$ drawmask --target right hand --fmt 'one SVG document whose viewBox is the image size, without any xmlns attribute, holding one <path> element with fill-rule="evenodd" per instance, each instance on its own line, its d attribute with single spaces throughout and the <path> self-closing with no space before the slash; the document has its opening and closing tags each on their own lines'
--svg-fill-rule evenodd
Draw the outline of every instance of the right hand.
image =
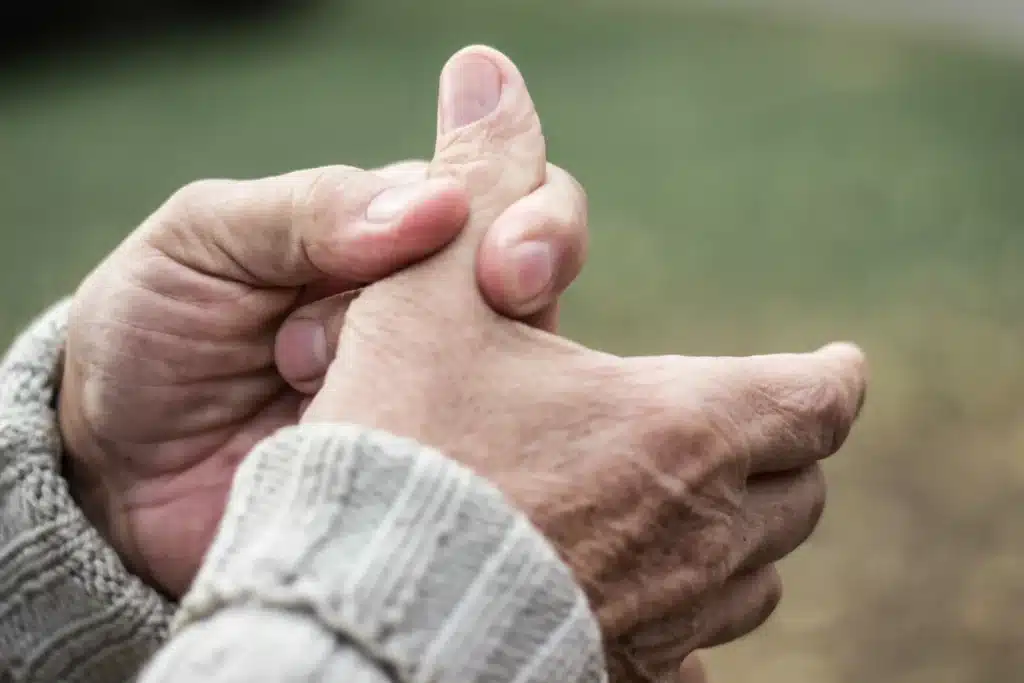
<svg viewBox="0 0 1024 683">
<path fill-rule="evenodd" d="M 303 422 L 346 422 L 377 428 L 433 446 L 495 483 L 554 543 L 587 593 L 609 645 L 610 666 L 617 681 L 677 680 L 683 660 L 694 650 L 732 639 L 762 623 L 778 601 L 780 587 L 772 563 L 801 543 L 815 526 L 823 501 L 818 461 L 837 451 L 857 416 L 865 391 L 864 360 L 857 347 L 836 343 L 811 354 L 702 358 L 677 356 L 622 358 L 595 351 L 500 316 L 485 304 L 473 282 L 473 257 L 484 232 L 502 210 L 544 180 L 545 151 L 539 121 L 521 76 L 505 57 L 485 48 L 469 48 L 451 59 L 442 75 L 439 135 L 431 176 L 459 178 L 469 190 L 471 212 L 468 226 L 452 246 L 431 259 L 366 288 L 349 307 L 331 367 Z"/>
</svg>

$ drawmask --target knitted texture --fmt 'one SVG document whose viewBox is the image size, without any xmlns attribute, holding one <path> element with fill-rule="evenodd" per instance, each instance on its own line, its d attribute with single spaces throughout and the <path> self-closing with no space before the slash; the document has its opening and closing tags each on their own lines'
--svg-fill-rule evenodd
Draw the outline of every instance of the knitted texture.
<svg viewBox="0 0 1024 683">
<path fill-rule="evenodd" d="M 256 448 L 240 468 L 220 531 L 174 624 L 178 634 L 143 680 L 148 683 L 176 680 L 400 681 L 404 683 L 597 683 L 604 678 L 600 633 L 582 592 L 545 538 L 490 485 L 440 454 L 411 441 L 351 426 L 317 425 L 282 430 Z"/>
<path fill-rule="evenodd" d="M 15 341 L 0 368 L 0 681 L 18 683 L 116 683 L 133 680 L 152 658 L 141 683 L 342 680 L 357 683 L 595 683 L 605 680 L 600 634 L 582 593 L 547 541 L 487 483 L 437 452 L 386 434 L 338 424 L 285 429 L 260 444 L 241 465 L 220 530 L 195 583 L 177 614 L 174 637 L 166 641 L 175 607 L 131 574 L 75 505 L 60 471 L 61 442 L 54 408 L 69 303 L 63 301 Z"/>
<path fill-rule="evenodd" d="M 73 500 L 60 470 L 61 440 L 53 407 L 68 312 L 66 300 L 52 309 L 16 340 L 0 366 L 0 680 L 22 683 L 114 683 L 131 680 L 164 640 L 174 607 L 128 572 L 114 551 L 91 526 Z"/>
</svg>

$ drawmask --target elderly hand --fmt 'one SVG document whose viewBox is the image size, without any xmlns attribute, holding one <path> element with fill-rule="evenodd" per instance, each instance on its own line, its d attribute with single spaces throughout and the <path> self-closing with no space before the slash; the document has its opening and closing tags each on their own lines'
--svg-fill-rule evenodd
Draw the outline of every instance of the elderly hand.
<svg viewBox="0 0 1024 683">
<path fill-rule="evenodd" d="M 348 167 L 321 168 L 252 181 L 208 180 L 185 186 L 151 216 L 84 281 L 73 300 L 58 411 L 73 491 L 94 524 L 106 535 L 130 569 L 174 597 L 188 588 L 219 522 L 235 467 L 255 443 L 282 426 L 296 423 L 305 394 L 289 386 L 314 388 L 327 365 L 325 332 L 305 304 L 325 296 L 365 285 L 441 248 L 464 228 L 469 198 L 457 179 L 426 177 L 426 163 L 407 163 L 368 172 Z M 517 203 L 487 233 L 476 256 L 479 291 L 500 312 L 553 328 L 556 297 L 580 272 L 586 244 L 585 196 L 569 174 L 550 166 L 544 184 Z"/>
<path fill-rule="evenodd" d="M 447 250 L 364 289 L 348 308 L 332 365 L 302 421 L 342 421 L 378 428 L 434 446 L 494 482 L 549 537 L 576 574 L 602 624 L 615 681 L 702 679 L 699 662 L 682 663 L 692 651 L 734 638 L 762 623 L 780 598 L 780 583 L 772 563 L 797 547 L 814 528 L 825 498 L 818 461 L 837 451 L 857 416 L 865 391 L 865 361 L 856 346 L 835 343 L 813 353 L 733 358 L 660 357 L 622 358 L 589 349 L 498 315 L 483 300 L 473 278 L 474 258 L 491 225 L 513 203 L 539 186 L 545 178 L 545 147 L 537 116 L 521 76 L 505 57 L 487 48 L 470 48 L 454 56 L 442 73 L 439 137 L 429 176 L 439 182 L 456 177 L 470 192 L 470 224 Z"/>
</svg>

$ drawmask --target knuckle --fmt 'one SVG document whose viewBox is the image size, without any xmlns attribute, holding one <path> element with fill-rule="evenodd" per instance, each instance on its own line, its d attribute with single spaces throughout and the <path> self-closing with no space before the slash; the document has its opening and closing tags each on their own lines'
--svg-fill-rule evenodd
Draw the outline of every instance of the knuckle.
<svg viewBox="0 0 1024 683">
<path fill-rule="evenodd" d="M 367 199 L 368 187 L 358 181 L 364 174 L 357 169 L 345 166 L 329 166 L 299 172 L 299 177 L 287 182 L 287 214 L 292 224 L 292 230 L 313 262 L 319 262 L 322 258 L 333 261 L 340 255 L 333 253 L 341 248 L 339 240 L 329 239 L 344 214 L 354 210 L 353 206 L 360 205 Z"/>
<path fill-rule="evenodd" d="M 338 175 L 333 169 L 325 168 L 312 171 L 305 182 L 294 183 L 290 185 L 291 190 L 289 194 L 289 213 L 293 221 L 301 227 L 314 226 L 322 224 L 328 221 L 335 207 L 335 202 L 331 201 L 341 185 Z"/>
<path fill-rule="evenodd" d="M 222 179 L 200 179 L 188 183 L 176 190 L 165 203 L 158 215 L 157 223 L 168 223 L 177 224 L 201 222 L 215 215 L 216 209 L 235 188 L 237 181 Z"/>
<path fill-rule="evenodd" d="M 651 378 L 645 385 L 643 393 L 650 432 L 666 444 L 670 450 L 667 454 L 677 466 L 685 468 L 688 475 L 698 481 L 714 480 L 718 483 L 726 482 L 736 491 L 746 479 L 750 464 L 751 446 L 743 429 L 739 429 L 730 410 L 715 398 L 720 392 L 716 386 L 699 386 L 699 374 L 693 372 L 688 358 L 677 356 L 663 356 L 644 360 Z"/>
<path fill-rule="evenodd" d="M 234 181 L 219 179 L 199 179 L 185 184 L 172 194 L 170 201 L 173 205 L 187 207 L 200 206 L 210 203 L 212 199 Z"/>
<path fill-rule="evenodd" d="M 177 258 L 185 254 L 203 254 L 206 250 L 207 236 L 218 232 L 228 218 L 224 209 L 237 192 L 238 181 L 222 179 L 203 179 L 190 182 L 179 188 L 140 226 L 139 235 L 143 241 Z"/>
<path fill-rule="evenodd" d="M 637 357 L 628 361 L 635 380 L 630 383 L 631 394 L 628 398 L 636 406 L 639 419 L 634 425 L 646 436 L 651 436 L 671 447 L 695 440 L 702 443 L 710 431 L 702 418 L 702 412 L 690 393 L 679 388 L 685 377 L 685 370 L 676 356 Z"/>
<path fill-rule="evenodd" d="M 570 172 L 549 163 L 548 174 L 549 180 L 553 181 L 553 185 L 560 187 L 567 198 L 572 211 L 565 222 L 574 225 L 586 225 L 589 207 L 589 200 L 587 192 L 583 185 Z"/>
</svg>

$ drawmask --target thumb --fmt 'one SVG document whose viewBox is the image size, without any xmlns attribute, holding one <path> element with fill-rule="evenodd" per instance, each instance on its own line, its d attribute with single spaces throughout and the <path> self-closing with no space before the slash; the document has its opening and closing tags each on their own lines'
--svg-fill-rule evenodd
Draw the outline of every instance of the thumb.
<svg viewBox="0 0 1024 683">
<path fill-rule="evenodd" d="M 470 264 L 488 228 L 504 210 L 543 184 L 546 172 L 545 142 L 535 107 L 522 76 L 515 66 L 505 55 L 489 47 L 471 46 L 456 53 L 446 64 L 441 74 L 438 115 L 438 131 L 434 157 L 427 174 L 431 179 L 456 178 L 468 192 L 471 210 L 469 223 L 459 237 L 453 251 L 461 252 L 459 267 L 471 272 Z"/>
<path fill-rule="evenodd" d="M 426 178 L 365 171 L 343 165 L 299 171 L 255 180 L 203 180 L 183 187 L 147 220 L 139 234 L 141 239 L 176 261 L 197 271 L 259 287 L 296 287 L 329 278 L 337 289 L 365 284 L 389 274 L 442 248 L 462 230 L 468 211 L 467 197 L 455 178 Z"/>
</svg>

